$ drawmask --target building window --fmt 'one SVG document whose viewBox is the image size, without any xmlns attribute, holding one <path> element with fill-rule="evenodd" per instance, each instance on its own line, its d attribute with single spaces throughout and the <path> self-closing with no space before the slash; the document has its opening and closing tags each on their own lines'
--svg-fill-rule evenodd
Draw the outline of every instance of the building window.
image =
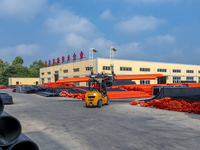
<svg viewBox="0 0 200 150">
<path fill-rule="evenodd" d="M 173 72 L 176 73 L 181 73 L 181 70 L 177 69 L 173 69 Z"/>
<path fill-rule="evenodd" d="M 157 72 L 166 72 L 168 70 L 164 69 L 157 69 Z"/>
<path fill-rule="evenodd" d="M 140 68 L 140 71 L 149 72 L 150 72 L 150 68 Z"/>
<path fill-rule="evenodd" d="M 63 70 L 63 73 L 68 73 L 68 68 L 67 70 Z"/>
<path fill-rule="evenodd" d="M 193 77 L 186 77 L 186 80 L 189 81 L 193 81 Z"/>
<path fill-rule="evenodd" d="M 132 71 L 132 68 L 130 67 L 120 67 L 120 71 Z"/>
<path fill-rule="evenodd" d="M 74 82 L 74 85 L 79 86 L 79 82 Z"/>
<path fill-rule="evenodd" d="M 180 83 L 181 81 L 181 77 L 173 77 L 173 83 Z"/>
<path fill-rule="evenodd" d="M 51 82 L 51 78 L 48 78 L 48 83 L 50 83 Z"/>
<path fill-rule="evenodd" d="M 55 71 L 55 74 L 58 74 L 58 71 Z"/>
<path fill-rule="evenodd" d="M 42 78 L 42 85 L 44 82 L 44 78 Z"/>
<path fill-rule="evenodd" d="M 48 75 L 52 74 L 50 73 L 52 72 L 47 72 Z"/>
<path fill-rule="evenodd" d="M 199 84 L 200 82 L 200 76 L 199 78 Z"/>
<path fill-rule="evenodd" d="M 150 80 L 140 80 L 140 84 L 150 84 Z"/>
<path fill-rule="evenodd" d="M 38 85 L 38 81 L 36 81 L 36 85 Z"/>
<path fill-rule="evenodd" d="M 200 73 L 200 71 L 197 72 Z"/>
<path fill-rule="evenodd" d="M 90 71 L 90 67 L 86 67 L 86 71 Z"/>
<path fill-rule="evenodd" d="M 44 75 L 44 72 L 40 73 L 43 75 Z"/>
<path fill-rule="evenodd" d="M 19 85 L 19 81 L 16 81 L 16 85 Z"/>
<path fill-rule="evenodd" d="M 193 73 L 193 70 L 186 70 L 186 73 Z"/>
<path fill-rule="evenodd" d="M 72 69 L 75 71 L 73 72 L 79 72 L 79 68 Z"/>
<path fill-rule="evenodd" d="M 103 70 L 110 70 L 110 66 L 103 66 Z"/>
</svg>

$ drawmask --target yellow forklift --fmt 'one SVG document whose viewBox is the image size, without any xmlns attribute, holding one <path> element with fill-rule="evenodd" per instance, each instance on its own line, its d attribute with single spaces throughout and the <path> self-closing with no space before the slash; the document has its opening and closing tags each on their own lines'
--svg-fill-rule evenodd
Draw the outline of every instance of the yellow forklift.
<svg viewBox="0 0 200 150">
<path fill-rule="evenodd" d="M 115 81 L 114 76 L 115 76 L 113 71 L 113 67 L 111 65 L 112 74 L 100 74 L 94 75 L 92 70 L 91 72 L 91 75 L 89 81 L 89 92 L 86 93 L 85 96 L 86 107 L 92 106 L 96 106 L 100 108 L 103 106 L 101 105 L 109 105 L 109 97 L 107 96 L 107 92 L 106 87 L 112 86 L 112 83 Z M 100 88 L 95 88 L 98 87 Z M 95 86 L 96 85 L 98 86 Z M 91 87 L 92 86 L 94 87 Z"/>
<path fill-rule="evenodd" d="M 93 48 L 90 48 L 89 51 L 89 55 L 90 61 L 89 59 L 90 65 L 90 69 L 91 73 L 88 83 L 89 81 L 89 90 L 85 95 L 85 97 L 86 107 L 95 106 L 96 106 L 100 108 L 103 106 L 101 105 L 109 105 L 109 97 L 107 96 L 107 92 L 106 87 L 112 86 L 112 83 L 116 81 L 115 80 L 114 76 L 115 76 L 113 67 L 114 65 L 114 58 L 113 60 L 114 55 L 114 51 L 116 51 L 116 49 L 112 46 L 111 45 L 110 50 L 111 63 L 110 66 L 111 70 L 111 74 L 104 74 L 106 73 L 98 74 L 93 74 L 93 52 L 97 52 L 98 51 Z M 91 87 L 92 86 L 94 87 Z"/>
</svg>

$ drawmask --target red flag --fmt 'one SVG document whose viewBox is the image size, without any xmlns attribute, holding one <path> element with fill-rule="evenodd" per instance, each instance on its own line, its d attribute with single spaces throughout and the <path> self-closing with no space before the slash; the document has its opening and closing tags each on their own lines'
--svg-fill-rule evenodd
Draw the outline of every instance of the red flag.
<svg viewBox="0 0 200 150">
<path fill-rule="evenodd" d="M 55 59 L 53 59 L 53 64 L 55 64 Z"/>
<path fill-rule="evenodd" d="M 93 49 L 94 52 L 99 52 L 95 49 Z"/>
<path fill-rule="evenodd" d="M 45 61 L 45 66 L 47 66 L 47 61 Z"/>
<path fill-rule="evenodd" d="M 112 50 L 114 51 L 118 51 L 113 47 Z"/>
<path fill-rule="evenodd" d="M 51 65 L 51 60 L 49 60 L 49 65 Z"/>
</svg>

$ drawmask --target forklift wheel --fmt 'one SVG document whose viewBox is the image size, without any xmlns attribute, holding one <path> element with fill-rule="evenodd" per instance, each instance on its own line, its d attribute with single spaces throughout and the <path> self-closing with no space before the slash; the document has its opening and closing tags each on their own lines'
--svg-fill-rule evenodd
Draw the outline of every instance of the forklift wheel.
<svg viewBox="0 0 200 150">
<path fill-rule="evenodd" d="M 99 100 L 98 103 L 97 107 L 98 106 L 100 109 L 102 106 L 102 100 Z"/>
<path fill-rule="evenodd" d="M 86 107 L 90 107 L 86 104 L 85 105 Z"/>
<path fill-rule="evenodd" d="M 107 97 L 107 100 L 106 105 L 109 105 L 109 97 Z"/>
</svg>

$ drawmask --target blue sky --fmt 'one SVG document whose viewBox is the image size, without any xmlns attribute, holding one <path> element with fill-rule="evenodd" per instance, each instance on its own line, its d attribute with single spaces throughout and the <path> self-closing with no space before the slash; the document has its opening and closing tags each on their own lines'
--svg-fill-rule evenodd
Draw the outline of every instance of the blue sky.
<svg viewBox="0 0 200 150">
<path fill-rule="evenodd" d="M 29 66 L 35 60 L 41 59 L 44 61 L 55 58 L 70 55 L 72 58 L 73 53 L 79 54 L 82 50 L 88 58 L 88 51 L 91 46 L 99 51 L 93 57 L 98 57 L 109 58 L 109 50 L 110 46 L 115 46 L 118 51 L 114 54 L 116 59 L 123 59 L 149 61 L 191 64 L 200 65 L 200 13 L 199 9 L 200 5 L 200 0 L 66 0 L 0 0 L 0 58 L 11 63 L 14 58 L 19 55 L 24 59 L 24 65 Z"/>
</svg>

